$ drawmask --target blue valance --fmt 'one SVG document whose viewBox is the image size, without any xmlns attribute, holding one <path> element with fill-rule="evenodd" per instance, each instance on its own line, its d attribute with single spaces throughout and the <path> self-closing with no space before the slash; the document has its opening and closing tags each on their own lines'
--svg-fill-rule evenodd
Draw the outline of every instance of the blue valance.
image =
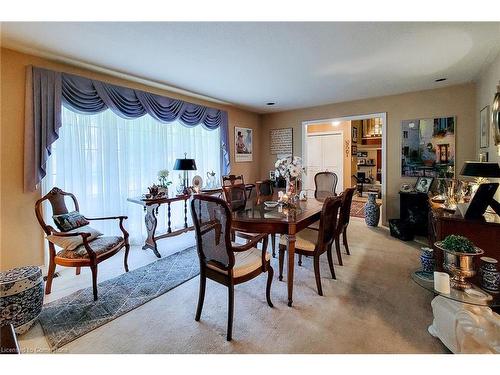
<svg viewBox="0 0 500 375">
<path fill-rule="evenodd" d="M 32 157 L 25 157 L 25 190 L 33 191 L 46 173 L 45 166 L 50 153 L 51 144 L 58 138 L 58 130 L 61 125 L 60 107 L 61 103 L 74 111 L 84 114 L 94 114 L 109 109 L 122 118 L 129 119 L 137 118 L 147 114 L 163 123 L 168 123 L 178 120 L 184 125 L 190 127 L 200 125 L 209 130 L 220 128 L 221 140 L 221 170 L 223 174 L 229 174 L 230 168 L 228 120 L 226 111 L 195 104 L 143 91 L 115 85 L 75 75 L 29 66 L 27 73 L 27 88 L 25 153 L 32 153 Z"/>
</svg>

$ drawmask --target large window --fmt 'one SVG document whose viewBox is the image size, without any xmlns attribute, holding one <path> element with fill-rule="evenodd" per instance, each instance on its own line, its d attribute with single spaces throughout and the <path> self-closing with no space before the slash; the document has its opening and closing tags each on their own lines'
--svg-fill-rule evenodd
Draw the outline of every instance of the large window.
<svg viewBox="0 0 500 375">
<path fill-rule="evenodd" d="M 176 158 L 184 157 L 186 151 L 188 158 L 196 159 L 197 171 L 190 174 L 191 179 L 195 173 L 206 180 L 207 172 L 214 170 L 220 178 L 220 138 L 219 129 L 207 130 L 200 126 L 189 128 L 178 122 L 166 124 L 160 123 L 148 115 L 132 120 L 124 120 L 109 110 L 93 115 L 79 114 L 63 107 L 62 112 L 62 125 L 59 138 L 52 147 L 53 152 L 48 164 L 48 172 L 43 184 L 45 192 L 56 186 L 74 193 L 79 200 L 81 212 L 88 217 L 125 215 L 129 217 L 126 224 L 132 244 L 140 244 L 146 235 L 143 222 L 144 214 L 141 207 L 127 201 L 127 197 L 136 197 L 147 191 L 147 187 L 154 183 L 158 183 L 157 174 L 160 169 L 170 170 L 170 179 L 173 183 L 169 188 L 174 191 L 179 182 L 178 176 L 183 172 L 171 171 Z M 172 223 L 174 227 L 183 225 L 183 205 L 175 202 L 172 206 Z M 108 233 L 119 234 L 116 223 L 95 222 L 91 225 Z M 165 224 L 165 212 L 159 211 L 159 228 Z"/>
</svg>

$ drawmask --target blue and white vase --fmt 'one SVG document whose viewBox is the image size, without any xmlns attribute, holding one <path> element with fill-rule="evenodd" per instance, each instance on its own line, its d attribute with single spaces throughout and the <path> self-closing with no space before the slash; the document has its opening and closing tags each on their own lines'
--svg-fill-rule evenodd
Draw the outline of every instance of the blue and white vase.
<svg viewBox="0 0 500 375">
<path fill-rule="evenodd" d="M 368 226 L 377 227 L 380 219 L 380 208 L 379 204 L 376 203 L 376 198 L 378 194 L 378 193 L 373 192 L 375 193 L 368 193 L 368 200 L 364 207 L 365 209 L 365 221 Z"/>
<path fill-rule="evenodd" d="M 27 266 L 9 270 L 5 272 L 0 272 L 0 325 L 12 324 L 17 334 L 21 334 L 27 331 L 31 327 L 38 317 L 42 309 L 44 292 L 44 283 L 41 268 L 36 266 Z"/>
<path fill-rule="evenodd" d="M 422 271 L 428 273 L 433 273 L 435 268 L 435 262 L 433 249 L 426 247 L 422 247 L 421 249 L 420 262 L 421 260 Z"/>
<path fill-rule="evenodd" d="M 500 292 L 500 272 L 497 267 L 498 262 L 496 259 L 488 257 L 481 257 L 481 266 L 479 272 L 481 280 L 481 286 L 485 291 L 496 293 Z"/>
</svg>

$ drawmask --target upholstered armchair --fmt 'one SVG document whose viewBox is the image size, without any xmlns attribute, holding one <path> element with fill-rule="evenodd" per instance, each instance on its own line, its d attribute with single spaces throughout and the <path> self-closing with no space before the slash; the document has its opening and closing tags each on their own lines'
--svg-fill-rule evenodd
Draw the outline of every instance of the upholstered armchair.
<svg viewBox="0 0 500 375">
<path fill-rule="evenodd" d="M 76 267 L 76 274 L 79 275 L 81 267 L 90 267 L 92 273 L 93 295 L 97 301 L 97 278 L 98 264 L 116 254 L 125 247 L 124 264 L 125 271 L 128 272 L 129 234 L 123 226 L 126 216 L 89 218 L 80 214 L 78 201 L 72 193 L 65 192 L 55 187 L 35 203 L 35 211 L 37 219 L 45 233 L 48 243 L 50 259 L 45 293 L 50 295 L 56 265 L 68 267 Z M 88 226 L 89 222 L 100 220 L 118 220 L 118 224 L 123 236 L 104 236 L 98 231 Z M 45 222 L 42 210 L 43 201 L 49 201 L 52 209 L 54 223 L 59 230 Z M 65 202 L 66 195 L 72 199 L 75 211 L 69 212 Z M 63 249 L 57 252 L 55 246 Z"/>
</svg>

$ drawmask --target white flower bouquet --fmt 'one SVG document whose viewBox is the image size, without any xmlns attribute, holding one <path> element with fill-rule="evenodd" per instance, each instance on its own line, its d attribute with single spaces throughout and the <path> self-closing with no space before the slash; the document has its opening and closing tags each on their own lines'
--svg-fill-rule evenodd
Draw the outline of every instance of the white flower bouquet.
<svg viewBox="0 0 500 375">
<path fill-rule="evenodd" d="M 159 186 L 167 188 L 172 183 L 171 181 L 167 181 L 169 175 L 169 171 L 165 169 L 166 170 L 160 170 L 158 173 L 158 179 L 160 183 Z"/>
<path fill-rule="evenodd" d="M 276 176 L 281 176 L 289 181 L 296 180 L 301 180 L 303 172 L 305 174 L 305 169 L 302 164 L 302 158 L 297 156 L 292 157 L 287 157 L 279 159 L 275 162 Z"/>
</svg>

